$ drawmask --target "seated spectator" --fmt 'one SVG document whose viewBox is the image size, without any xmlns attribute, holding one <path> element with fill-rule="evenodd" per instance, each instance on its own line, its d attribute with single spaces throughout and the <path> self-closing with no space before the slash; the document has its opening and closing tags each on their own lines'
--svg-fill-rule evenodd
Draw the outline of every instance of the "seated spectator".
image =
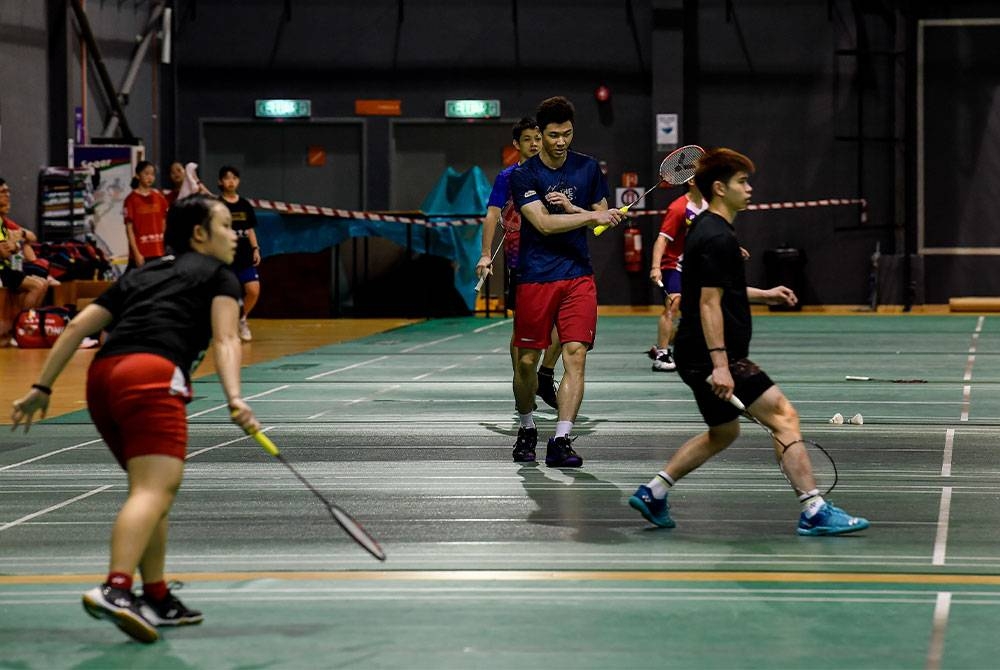
<svg viewBox="0 0 1000 670">
<path fill-rule="evenodd" d="M 19 313 L 23 310 L 38 307 L 43 303 L 48 286 L 46 278 L 27 272 L 32 266 L 37 267 L 36 258 L 30 244 L 31 232 L 22 228 L 10 219 L 8 215 L 11 203 L 11 191 L 4 179 L 0 178 L 0 286 L 6 289 L 6 295 L 0 307 L 0 347 L 9 346 L 12 341 L 14 323 Z"/>
</svg>

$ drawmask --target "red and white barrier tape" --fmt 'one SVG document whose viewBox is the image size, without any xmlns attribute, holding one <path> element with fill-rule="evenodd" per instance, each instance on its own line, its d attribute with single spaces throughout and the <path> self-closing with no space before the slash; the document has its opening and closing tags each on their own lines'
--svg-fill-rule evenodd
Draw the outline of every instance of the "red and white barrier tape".
<svg viewBox="0 0 1000 670">
<path fill-rule="evenodd" d="M 358 219 L 374 221 L 395 222 L 434 227 L 468 225 L 481 225 L 483 218 L 469 218 L 441 221 L 431 221 L 421 218 L 383 214 L 363 211 L 347 210 L 318 206 L 250 198 L 249 202 L 256 208 L 272 210 L 286 214 L 319 215 L 339 218 Z"/>
<path fill-rule="evenodd" d="M 768 210 L 791 209 L 834 206 L 861 205 L 860 219 L 861 223 L 867 223 L 867 200 L 859 198 L 827 198 L 814 200 L 776 202 L 772 203 L 755 203 L 748 205 L 747 210 Z M 640 210 L 633 212 L 637 215 L 665 215 L 668 210 Z"/>
<path fill-rule="evenodd" d="M 332 217 L 381 221 L 430 226 L 441 226 L 481 225 L 483 218 L 466 218 L 442 221 L 428 221 L 427 219 L 334 208 L 252 198 L 248 200 L 254 207 L 272 210 L 287 214 L 320 215 Z M 750 204 L 746 210 L 772 210 L 838 206 L 861 205 L 860 223 L 867 223 L 867 200 L 860 198 L 826 198 L 823 199 Z M 633 216 L 648 215 L 665 215 L 668 210 L 631 210 Z"/>
</svg>

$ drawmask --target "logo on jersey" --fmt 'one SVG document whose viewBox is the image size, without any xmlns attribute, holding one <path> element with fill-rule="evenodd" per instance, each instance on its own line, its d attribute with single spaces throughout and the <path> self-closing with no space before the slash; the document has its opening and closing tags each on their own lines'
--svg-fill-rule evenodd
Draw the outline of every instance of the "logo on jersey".
<svg viewBox="0 0 1000 670">
<path fill-rule="evenodd" d="M 536 191 L 533 190 L 529 190 L 524 193 L 522 197 L 525 198 L 531 197 L 537 195 Z"/>
</svg>

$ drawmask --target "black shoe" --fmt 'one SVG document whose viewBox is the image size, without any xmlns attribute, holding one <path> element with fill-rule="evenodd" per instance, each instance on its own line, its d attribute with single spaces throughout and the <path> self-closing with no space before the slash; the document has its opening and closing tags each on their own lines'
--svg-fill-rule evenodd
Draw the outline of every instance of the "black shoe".
<svg viewBox="0 0 1000 670">
<path fill-rule="evenodd" d="M 570 468 L 581 467 L 583 463 L 583 459 L 571 446 L 572 438 L 567 436 L 563 437 L 550 438 L 548 442 L 545 462 L 548 467 L 565 467 Z"/>
<path fill-rule="evenodd" d="M 155 626 L 143 616 L 138 600 L 130 590 L 116 588 L 103 584 L 84 593 L 82 597 L 82 603 L 85 610 L 92 617 L 111 621 L 121 630 L 135 640 L 145 643 L 152 643 L 160 638 Z"/>
<path fill-rule="evenodd" d="M 174 626 L 200 624 L 204 618 L 202 612 L 187 608 L 169 589 L 167 595 L 161 600 L 157 601 L 144 594 L 139 599 L 142 613 L 145 618 L 156 626 Z M 182 582 L 171 582 L 170 587 L 179 589 L 183 587 Z"/>
<path fill-rule="evenodd" d="M 536 458 L 537 434 L 537 429 L 533 428 L 525 428 L 521 427 L 518 432 L 517 440 L 513 448 L 513 461 L 522 463 L 531 462 L 535 462 Z"/>
<path fill-rule="evenodd" d="M 537 375 L 538 379 L 538 387 L 536 393 L 547 405 L 554 409 L 558 409 L 557 400 L 557 390 L 554 382 L 554 378 L 552 374 L 539 371 Z"/>
</svg>

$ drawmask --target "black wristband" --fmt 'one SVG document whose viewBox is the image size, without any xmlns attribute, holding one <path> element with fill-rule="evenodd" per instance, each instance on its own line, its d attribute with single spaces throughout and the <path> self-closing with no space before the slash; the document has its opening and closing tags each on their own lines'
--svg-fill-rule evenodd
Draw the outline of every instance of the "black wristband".
<svg viewBox="0 0 1000 670">
<path fill-rule="evenodd" d="M 714 352 L 725 352 L 727 348 L 723 347 L 720 347 L 716 348 L 710 348 L 708 349 L 709 353 Z"/>
<path fill-rule="evenodd" d="M 50 396 L 52 395 L 52 391 L 51 387 L 46 386 L 39 384 L 32 384 L 32 388 L 40 391 Z"/>
</svg>

